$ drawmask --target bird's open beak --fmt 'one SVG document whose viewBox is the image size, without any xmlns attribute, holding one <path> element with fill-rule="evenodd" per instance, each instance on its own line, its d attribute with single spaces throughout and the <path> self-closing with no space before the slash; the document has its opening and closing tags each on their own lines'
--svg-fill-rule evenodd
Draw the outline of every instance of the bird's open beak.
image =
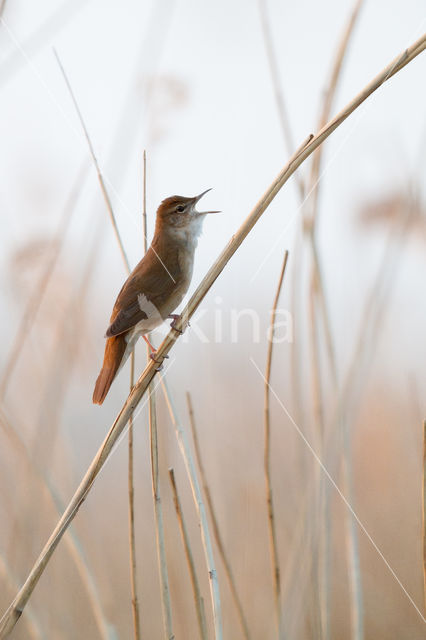
<svg viewBox="0 0 426 640">
<path fill-rule="evenodd" d="M 195 207 L 195 206 L 202 197 L 211 190 L 213 189 L 211 188 L 209 188 L 194 198 L 194 209 Z M 219 213 L 222 211 L 205 211 L 201 212 L 196 212 L 203 215 L 206 214 L 215 213 Z"/>
</svg>

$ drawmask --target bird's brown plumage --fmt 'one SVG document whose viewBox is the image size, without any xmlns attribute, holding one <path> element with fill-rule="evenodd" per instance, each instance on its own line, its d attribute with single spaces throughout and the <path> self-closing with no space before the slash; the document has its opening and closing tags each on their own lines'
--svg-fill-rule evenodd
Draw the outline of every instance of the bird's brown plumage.
<svg viewBox="0 0 426 640">
<path fill-rule="evenodd" d="M 106 344 L 103 365 L 96 382 L 93 394 L 93 403 L 98 404 L 102 404 L 107 394 L 119 367 L 126 349 L 126 343 L 124 335 L 108 338 Z"/>
<path fill-rule="evenodd" d="M 112 382 L 120 367 L 125 362 L 138 336 L 143 335 L 157 326 L 173 312 L 180 303 L 188 289 L 192 277 L 193 259 L 198 235 L 201 228 L 199 212 L 191 213 L 199 197 L 191 198 L 173 196 L 163 201 L 158 210 L 154 237 L 150 248 L 123 285 L 114 306 L 106 334 L 107 338 L 103 366 L 96 382 L 93 398 L 94 403 L 101 404 L 107 394 Z M 185 207 L 188 211 L 179 211 L 178 207 Z"/>
</svg>

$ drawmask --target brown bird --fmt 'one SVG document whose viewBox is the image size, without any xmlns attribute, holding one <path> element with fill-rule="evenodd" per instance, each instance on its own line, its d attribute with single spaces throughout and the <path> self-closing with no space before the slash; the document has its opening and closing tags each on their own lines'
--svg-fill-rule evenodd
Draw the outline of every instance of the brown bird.
<svg viewBox="0 0 426 640">
<path fill-rule="evenodd" d="M 183 299 L 189 287 L 192 275 L 195 251 L 205 215 L 216 211 L 198 212 L 195 207 L 198 201 L 208 190 L 195 197 L 171 196 L 161 203 L 157 211 L 155 231 L 151 246 L 125 282 L 116 300 L 106 334 L 106 343 L 103 366 L 97 379 L 93 395 L 93 403 L 102 404 L 117 373 L 124 364 L 132 351 L 138 338 L 142 336 L 151 348 L 151 357 L 155 357 L 155 351 L 145 335 L 161 324 L 167 317 L 176 318 L 172 313 Z"/>
</svg>

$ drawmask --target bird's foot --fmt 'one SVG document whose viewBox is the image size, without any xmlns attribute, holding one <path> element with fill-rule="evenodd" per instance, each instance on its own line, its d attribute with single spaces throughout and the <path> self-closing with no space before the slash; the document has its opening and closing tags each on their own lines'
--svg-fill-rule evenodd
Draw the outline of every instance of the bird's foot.
<svg viewBox="0 0 426 640">
<path fill-rule="evenodd" d="M 171 314 L 167 317 L 170 319 L 172 319 L 172 324 L 171 322 L 170 327 L 180 334 L 182 335 L 184 331 L 182 329 L 178 329 L 176 326 L 177 321 L 180 319 L 181 319 L 181 315 L 177 314 Z M 190 322 L 187 322 L 187 326 L 190 326 L 189 323 Z"/>
<path fill-rule="evenodd" d="M 163 368 L 163 360 L 170 357 L 168 355 L 164 355 L 162 356 L 162 360 L 157 360 L 156 358 L 157 354 L 157 350 L 153 350 L 150 354 L 150 356 L 149 356 L 152 361 L 159 365 L 156 369 L 156 371 L 161 371 Z"/>
</svg>

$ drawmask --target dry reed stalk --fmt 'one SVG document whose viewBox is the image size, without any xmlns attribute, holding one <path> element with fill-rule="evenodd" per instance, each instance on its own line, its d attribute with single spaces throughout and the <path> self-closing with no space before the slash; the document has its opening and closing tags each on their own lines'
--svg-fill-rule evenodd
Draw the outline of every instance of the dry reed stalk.
<svg viewBox="0 0 426 640">
<path fill-rule="evenodd" d="M 136 557 L 134 507 L 134 460 L 133 437 L 133 414 L 129 417 L 128 440 L 128 509 L 129 531 L 129 549 L 130 571 L 131 597 L 134 638 L 140 640 L 141 634 L 139 604 L 137 584 L 137 561 Z M 130 363 L 130 393 L 134 385 L 134 376 L 135 358 L 133 350 L 131 354 Z"/>
<path fill-rule="evenodd" d="M 212 543 L 208 525 L 206 512 L 191 450 L 187 436 L 180 421 L 169 390 L 166 379 L 162 376 L 161 380 L 165 394 L 166 401 L 184 462 L 190 484 L 193 497 L 197 512 L 205 558 L 209 576 L 210 591 L 212 603 L 213 617 L 215 633 L 215 640 L 223 640 L 221 605 L 218 579 L 214 559 Z"/>
<path fill-rule="evenodd" d="M 45 640 L 46 637 L 42 630 L 38 621 L 34 614 L 31 606 L 29 606 L 27 619 L 26 619 L 25 623 L 28 635 L 26 637 L 36 640 Z M 0 575 L 3 579 L 1 584 L 6 586 L 7 582 L 14 591 L 17 587 L 18 583 L 13 577 L 9 568 L 6 563 L 6 559 L 0 554 Z"/>
<path fill-rule="evenodd" d="M 160 581 L 162 597 L 163 622 L 164 626 L 164 636 L 165 640 L 173 640 L 174 637 L 172 625 L 172 618 L 165 547 L 163 517 L 160 491 L 159 486 L 158 445 L 155 393 L 150 384 L 148 390 L 149 398 L 149 416 L 152 484 L 154 508 L 156 537 L 159 568 Z"/>
<path fill-rule="evenodd" d="M 85 163 L 80 169 L 75 180 L 65 203 L 58 227 L 51 243 L 51 254 L 41 274 L 38 282 L 35 286 L 28 300 L 17 330 L 0 379 L 0 401 L 4 398 L 10 381 L 26 340 L 30 332 L 30 328 L 34 321 L 42 302 L 65 240 L 67 232 L 71 222 L 78 198 L 81 192 L 81 184 L 83 179 L 83 175 L 87 168 Z"/>
<path fill-rule="evenodd" d="M 200 636 L 204 640 L 208 639 L 206 622 L 205 617 L 204 604 L 199 585 L 188 533 L 178 493 L 174 472 L 173 468 L 169 468 L 169 476 L 172 489 L 175 508 L 187 562 L 190 576 L 194 599 Z"/>
<path fill-rule="evenodd" d="M 313 579 L 316 585 L 313 591 L 313 623 L 315 627 L 315 635 L 322 640 L 330 640 L 330 606 L 329 602 L 330 582 L 330 529 L 329 496 L 321 468 L 317 467 L 313 470 L 316 488 L 313 508 L 307 511 L 308 516 L 310 544 L 312 551 Z M 311 388 L 314 423 L 315 427 L 312 434 L 312 441 L 321 460 L 323 456 L 323 442 L 325 431 L 324 402 L 324 392 L 321 383 L 319 324 L 317 317 L 315 302 L 318 291 L 318 281 L 315 276 L 317 272 L 313 269 L 310 285 L 310 294 L 308 300 L 308 309 L 310 336 L 312 381 Z"/>
<path fill-rule="evenodd" d="M 264 466 L 268 521 L 273 578 L 276 616 L 278 633 L 280 633 L 281 623 L 281 616 L 280 599 L 281 593 L 280 570 L 279 556 L 275 523 L 272 486 L 270 454 L 271 450 L 270 419 L 270 382 L 271 376 L 275 327 L 276 313 L 283 283 L 288 259 L 288 251 L 285 251 L 280 274 L 271 312 L 270 328 L 265 371 L 264 398 Z"/>
<path fill-rule="evenodd" d="M 141 634 L 139 604 L 137 584 L 137 567 L 135 537 L 134 506 L 134 462 L 133 439 L 133 414 L 129 417 L 128 440 L 128 497 L 129 519 L 129 542 L 130 572 L 132 609 L 134 636 L 135 640 L 140 640 Z M 147 249 L 147 224 L 146 201 L 146 152 L 144 149 L 143 160 L 143 179 L 142 210 L 143 232 L 143 252 L 146 253 Z M 130 359 L 130 393 L 134 385 L 135 353 L 133 348 Z"/>
<path fill-rule="evenodd" d="M 222 538 L 207 479 L 202 459 L 195 422 L 194 413 L 190 394 L 188 391 L 186 394 L 191 429 L 197 461 L 200 472 L 203 489 L 206 499 L 209 512 L 213 527 L 213 534 L 223 563 L 233 599 L 236 606 L 240 623 L 245 638 L 249 640 L 250 634 L 248 624 L 237 588 L 230 561 L 229 561 Z"/>
<path fill-rule="evenodd" d="M 267 4 L 266 0 L 259 0 L 258 3 L 261 20 L 262 31 L 271 77 L 280 125 L 287 153 L 290 155 L 294 152 L 294 144 L 288 111 L 284 98 L 284 94 L 279 74 L 279 67 L 267 9 Z M 292 377 L 292 386 L 294 398 L 294 404 L 297 410 L 298 423 L 304 423 L 306 420 L 302 419 L 303 411 L 303 407 L 301 389 L 301 373 L 300 350 L 296 349 L 297 340 L 293 340 L 291 352 L 292 366 L 291 365 Z M 300 270 L 294 269 L 293 275 L 292 298 L 293 315 L 297 305 L 296 300 L 301 289 L 300 283 L 296 281 L 300 279 Z M 303 203 L 305 196 L 305 187 L 303 179 L 298 172 L 296 175 L 298 195 L 301 203 Z M 298 235 L 299 250 L 296 246 L 295 252 L 296 260 L 302 248 Z"/>
<path fill-rule="evenodd" d="M 261 198 L 225 247 L 194 292 L 176 323 L 176 328 L 170 330 L 157 351 L 157 359 L 161 362 L 170 351 L 211 287 L 279 191 L 302 163 L 337 128 L 375 91 L 390 78 L 400 71 L 426 48 L 426 34 L 423 34 L 415 43 L 401 53 L 359 93 L 317 134 L 308 138 L 294 154 Z M 155 378 L 159 364 L 151 361 L 145 368 L 125 402 L 66 509 L 29 573 L 24 583 L 0 621 L 0 638 L 4 637 L 13 629 L 60 540 L 72 521 L 88 494 L 117 440 L 123 431 L 131 414 L 146 392 L 149 384 Z M 217 625 L 217 610 L 215 616 Z"/>
<path fill-rule="evenodd" d="M 266 0 L 258 0 L 262 31 L 273 88 L 282 133 L 287 152 L 290 156 L 294 152 L 295 146 L 291 129 L 289 116 L 279 76 L 279 67 L 269 20 Z M 303 180 L 299 173 L 296 178 L 300 199 L 303 200 L 305 189 Z"/>
<path fill-rule="evenodd" d="M 56 50 L 54 48 L 53 50 L 56 60 L 62 74 L 79 120 L 89 149 L 90 155 L 94 164 L 103 196 L 105 201 L 116 238 L 118 243 L 122 258 L 126 266 L 128 272 L 130 272 L 130 266 L 118 228 L 112 205 L 98 161 L 84 120 L 73 90 L 67 75 Z"/>
<path fill-rule="evenodd" d="M 165 640 L 173 640 L 174 636 L 173 632 L 172 615 L 168 577 L 162 507 L 159 482 L 157 420 L 155 386 L 151 383 L 148 388 L 149 418 L 150 451 L 151 459 L 151 472 L 154 508 L 157 551 L 159 566 L 159 571 Z M 144 150 L 143 159 L 143 234 L 144 254 L 148 249 L 147 234 L 146 191 L 146 153 Z M 147 344 L 147 362 L 150 363 L 150 350 Z"/>
<path fill-rule="evenodd" d="M 116 634 L 114 628 L 104 615 L 95 579 L 89 569 L 88 562 L 84 554 L 82 545 L 74 528 L 70 528 L 69 535 L 65 536 L 64 543 L 73 559 L 77 571 L 86 591 L 89 604 L 101 637 L 106 640 L 115 638 Z M 33 477 L 37 478 L 43 489 L 45 489 L 55 512 L 59 515 L 64 509 L 63 501 L 46 475 L 33 458 L 26 444 L 22 439 L 18 430 L 14 428 L 1 407 L 0 408 L 0 425 L 20 456 L 23 457 L 25 465 L 31 470 Z"/>
</svg>

